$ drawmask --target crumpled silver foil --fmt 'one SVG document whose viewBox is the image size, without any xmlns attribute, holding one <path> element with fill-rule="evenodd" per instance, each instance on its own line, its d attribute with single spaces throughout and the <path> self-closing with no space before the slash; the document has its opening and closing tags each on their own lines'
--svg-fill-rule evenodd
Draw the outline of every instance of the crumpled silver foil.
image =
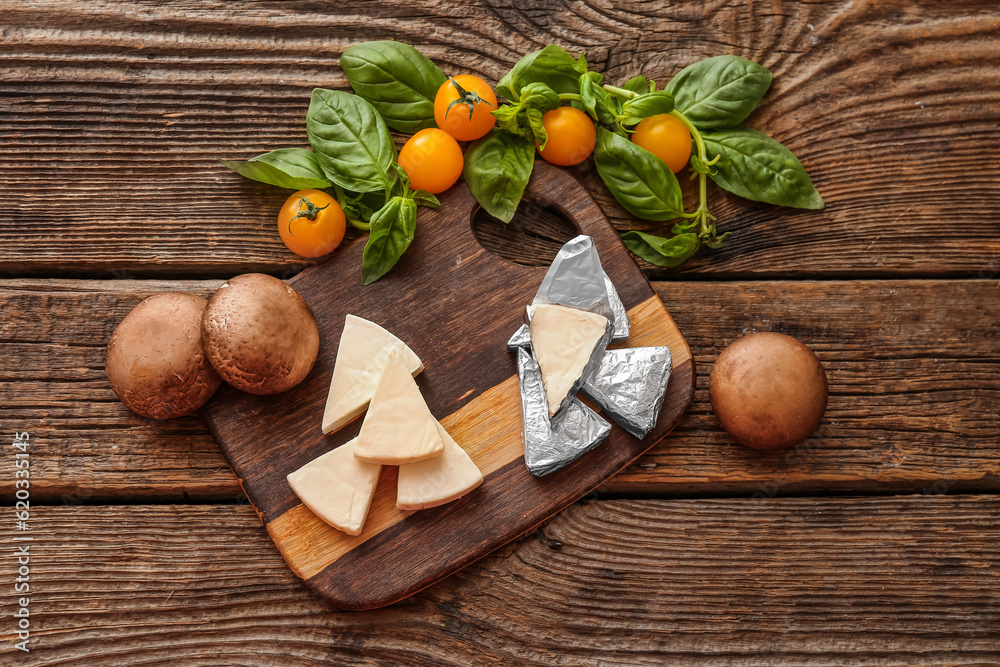
<svg viewBox="0 0 1000 667">
<path fill-rule="evenodd" d="M 611 340 L 612 343 L 626 342 L 630 335 L 630 321 L 628 317 L 626 309 L 612 281 L 605 272 L 604 277 L 608 294 L 611 308 L 614 314 L 613 333 Z"/>
<path fill-rule="evenodd" d="M 610 432 L 611 425 L 575 397 L 550 421 L 541 372 L 537 363 L 524 347 L 517 348 L 519 381 L 523 419 L 523 434 L 525 446 L 525 463 L 530 472 L 537 477 L 551 473 L 567 465 L 602 442 Z"/>
<path fill-rule="evenodd" d="M 507 347 L 510 352 L 514 352 L 519 348 L 530 348 L 530 330 L 529 325 L 525 324 L 519 328 L 507 342 Z"/>
<path fill-rule="evenodd" d="M 585 235 L 579 235 L 562 246 L 549 268 L 532 302 L 533 305 L 544 304 L 558 304 L 603 315 L 613 324 L 617 316 L 612 307 L 608 287 L 609 281 L 603 269 L 592 237 Z"/>
<path fill-rule="evenodd" d="M 601 408 L 604 413 L 637 438 L 643 439 L 655 425 L 664 397 L 671 370 L 671 356 L 669 348 L 661 346 L 606 350 L 597 375 L 582 386 L 581 392 Z"/>
</svg>

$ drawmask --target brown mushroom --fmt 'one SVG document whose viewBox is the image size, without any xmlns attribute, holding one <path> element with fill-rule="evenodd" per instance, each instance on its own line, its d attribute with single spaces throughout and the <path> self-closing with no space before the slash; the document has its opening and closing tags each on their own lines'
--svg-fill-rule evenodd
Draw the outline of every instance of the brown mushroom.
<svg viewBox="0 0 1000 667">
<path fill-rule="evenodd" d="M 149 297 L 138 304 L 116 327 L 108 344 L 105 369 L 112 390 L 127 407 L 139 415 L 156 419 L 166 419 L 192 413 L 202 406 L 221 384 L 221 380 L 207 360 L 201 341 L 201 319 L 208 300 L 199 296 L 178 292 L 166 292 Z"/>
<path fill-rule="evenodd" d="M 299 293 L 279 279 L 263 274 L 243 274 L 224 283 L 210 299 L 202 319 L 202 335 L 207 356 L 212 365 L 225 381 L 241 390 L 260 395 L 280 393 L 296 385 L 306 377 L 316 360 L 319 346 L 319 334 L 316 321 L 309 306 Z"/>
<path fill-rule="evenodd" d="M 760 450 L 786 450 L 806 439 L 818 426 L 827 404 L 828 386 L 826 373 L 815 354 L 803 343 L 792 337 L 774 332 L 762 332 L 740 338 L 725 349 L 716 362 L 710 376 L 710 397 L 713 410 L 727 432 L 743 445 Z"/>
</svg>

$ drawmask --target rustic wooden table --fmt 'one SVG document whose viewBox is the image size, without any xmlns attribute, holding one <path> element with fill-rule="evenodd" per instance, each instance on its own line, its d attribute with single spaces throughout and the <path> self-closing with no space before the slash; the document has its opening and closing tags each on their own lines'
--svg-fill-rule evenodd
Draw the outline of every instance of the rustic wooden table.
<svg viewBox="0 0 1000 667">
<path fill-rule="evenodd" d="M 0 295 L 3 498 L 0 663 L 33 665 L 238 664 L 493 664 L 867 665 L 1000 663 L 1000 323 L 1000 9 L 995 2 L 462 2 L 140 2 L 8 0 L 0 3 Z M 713 205 L 733 241 L 675 271 L 651 273 L 656 288 L 690 343 L 700 372 L 694 404 L 674 433 L 600 490 L 531 534 L 401 604 L 369 613 L 339 613 L 314 600 L 278 556 L 200 416 L 159 423 L 135 417 L 116 401 L 104 377 L 104 347 L 117 321 L 149 293 L 178 289 L 207 294 L 225 278 L 253 270 L 288 278 L 304 266 L 275 235 L 274 214 L 287 192 L 243 180 L 214 162 L 305 143 L 304 114 L 312 86 L 346 87 L 337 59 L 351 43 L 390 37 L 417 45 L 449 72 L 475 72 L 494 82 L 523 54 L 551 42 L 580 51 L 614 82 L 640 72 L 661 81 L 698 58 L 729 52 L 758 60 L 775 72 L 774 85 L 752 120 L 799 154 L 827 202 L 826 211 L 807 213 L 748 203 L 714 191 Z M 738 335 L 773 329 L 799 337 L 816 350 L 830 375 L 830 405 L 818 434 L 789 454 L 756 455 L 728 439 L 710 412 L 706 379 L 717 354 Z M 30 543 L 30 654 L 15 649 L 17 548 Z M 14 521 L 16 432 L 30 434 L 31 512 L 26 532 Z M 586 164 L 575 171 L 621 230 L 640 226 L 619 208 Z"/>
</svg>

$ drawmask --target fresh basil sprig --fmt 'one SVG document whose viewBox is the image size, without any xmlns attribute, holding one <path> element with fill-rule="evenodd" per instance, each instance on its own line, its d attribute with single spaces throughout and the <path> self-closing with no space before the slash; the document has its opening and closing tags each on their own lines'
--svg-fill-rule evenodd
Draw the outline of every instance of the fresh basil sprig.
<svg viewBox="0 0 1000 667">
<path fill-rule="evenodd" d="M 655 265 L 663 267 L 675 267 L 681 264 L 693 255 L 698 249 L 701 243 L 697 234 L 690 232 L 682 232 L 668 239 L 638 231 L 630 231 L 622 235 L 622 240 L 627 249 L 634 254 Z"/>
<path fill-rule="evenodd" d="M 757 106 L 769 87 L 773 77 L 771 72 L 757 63 L 734 55 L 723 55 L 705 59 L 685 68 L 670 81 L 666 90 L 673 96 L 676 109 L 698 128 L 707 130 L 731 127 L 743 122 Z"/>
<path fill-rule="evenodd" d="M 668 91 L 657 91 L 637 95 L 622 104 L 622 123 L 626 125 L 633 125 L 650 116 L 670 113 L 674 107 L 674 99 Z"/>
<path fill-rule="evenodd" d="M 514 66 L 499 82 L 496 87 L 496 93 L 513 102 L 520 102 L 521 92 L 524 87 L 532 83 L 539 82 L 546 84 L 557 93 L 579 94 L 578 76 L 587 72 L 587 63 L 583 53 L 576 60 L 558 45 L 549 45 L 540 50 L 530 53 L 517 62 Z"/>
<path fill-rule="evenodd" d="M 778 205 L 809 209 L 823 209 L 824 201 L 812 183 L 805 169 L 793 153 L 780 143 L 762 132 L 747 127 L 739 126 L 734 128 L 702 133 L 709 156 L 717 159 L 708 175 L 724 189 L 747 199 Z"/>
<path fill-rule="evenodd" d="M 535 149 L 533 143 L 523 136 L 500 130 L 495 130 L 470 146 L 465 155 L 464 177 L 472 195 L 488 213 L 505 222 L 509 222 L 514 216 L 533 169 Z"/>
<path fill-rule="evenodd" d="M 401 196 L 391 197 L 383 207 L 373 215 L 370 221 L 370 234 L 362 255 L 361 279 L 364 285 L 370 284 L 382 277 L 391 269 L 406 250 L 414 238 L 417 204 L 413 199 Z"/>
<path fill-rule="evenodd" d="M 491 112 L 498 120 L 499 127 L 510 133 L 522 136 L 532 144 L 544 149 L 547 142 L 547 134 L 542 121 L 545 112 L 560 106 L 560 96 L 548 84 L 541 82 L 533 82 L 521 89 L 519 101 L 503 105 Z"/>
<path fill-rule="evenodd" d="M 632 214 L 644 219 L 664 221 L 684 215 L 681 189 L 675 175 L 664 162 L 648 151 L 618 134 L 599 127 L 594 154 L 595 165 L 600 176 L 618 202 Z"/>
<path fill-rule="evenodd" d="M 237 161 L 219 160 L 223 165 L 247 178 L 279 187 L 296 190 L 331 187 L 332 183 L 324 174 L 313 151 L 297 148 L 286 148 L 269 152 L 245 161 Z"/>
<path fill-rule="evenodd" d="M 426 128 L 435 127 L 434 114 L 434 100 L 438 90 L 446 80 L 444 73 L 429 59 L 417 49 L 407 44 L 394 41 L 372 41 L 350 47 L 343 53 L 340 64 L 351 86 L 357 94 L 369 101 L 379 112 L 389 127 L 397 131 L 411 134 Z"/>
<path fill-rule="evenodd" d="M 308 137 L 323 171 L 334 183 L 344 188 L 358 192 L 390 191 L 395 180 L 389 173 L 396 158 L 395 145 L 383 119 L 370 103 L 361 97 L 340 91 L 317 88 L 313 92 L 306 119 Z"/>
</svg>

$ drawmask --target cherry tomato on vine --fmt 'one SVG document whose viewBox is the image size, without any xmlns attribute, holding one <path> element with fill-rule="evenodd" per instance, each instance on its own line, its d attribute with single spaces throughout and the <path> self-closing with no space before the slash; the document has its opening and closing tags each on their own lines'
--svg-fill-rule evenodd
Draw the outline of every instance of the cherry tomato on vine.
<svg viewBox="0 0 1000 667">
<path fill-rule="evenodd" d="M 541 119 L 548 137 L 545 149 L 540 151 L 542 158 L 551 163 L 562 166 L 570 166 L 578 164 L 587 158 L 593 151 L 596 141 L 596 130 L 593 122 L 585 112 L 570 106 L 564 106 L 546 112 Z"/>
<path fill-rule="evenodd" d="M 326 255 L 337 247 L 343 239 L 346 231 L 346 218 L 341 206 L 332 196 L 320 190 L 310 189 L 296 192 L 287 199 L 278 214 L 278 228 L 281 239 L 291 251 L 301 256 L 311 258 Z"/>
<path fill-rule="evenodd" d="M 400 166 L 406 171 L 413 189 L 425 190 L 433 194 L 444 192 L 457 181 L 463 170 L 463 153 L 455 138 L 443 130 L 435 128 L 428 128 L 419 131 L 408 140 L 400 151 L 398 161 Z"/>
<path fill-rule="evenodd" d="M 434 115 L 437 126 L 456 139 L 462 141 L 472 141 L 480 138 L 489 132 L 497 121 L 490 112 L 497 108 L 497 99 L 491 87 L 480 77 L 473 75 L 457 75 L 448 79 L 438 90 L 434 102 Z"/>
<path fill-rule="evenodd" d="M 688 162 L 692 152 L 692 138 L 689 131 L 682 121 L 675 116 L 668 114 L 658 114 L 643 119 L 637 126 L 632 136 L 632 142 L 653 153 L 669 166 L 674 173 L 681 171 Z"/>
</svg>

